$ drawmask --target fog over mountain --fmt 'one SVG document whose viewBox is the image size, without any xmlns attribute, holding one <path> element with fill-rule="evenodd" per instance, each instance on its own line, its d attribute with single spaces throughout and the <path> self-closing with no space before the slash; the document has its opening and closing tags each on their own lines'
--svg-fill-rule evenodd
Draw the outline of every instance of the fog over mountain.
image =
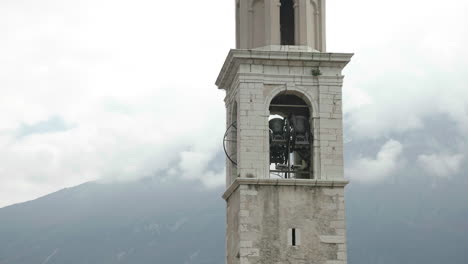
<svg viewBox="0 0 468 264">
<path fill-rule="evenodd" d="M 460 151 L 464 151 L 463 136 L 445 115 L 435 115 L 424 120 L 424 127 L 410 132 L 389 134 L 386 138 L 375 139 L 365 138 L 353 140 L 349 128 L 347 133 L 348 141 L 345 147 L 346 175 L 352 179 L 346 190 L 349 264 L 354 264 L 441 263 L 468 263 L 468 191 L 467 163 L 458 158 Z M 398 143 L 398 147 L 388 150 L 383 148 L 389 141 Z M 422 158 L 431 156 L 434 151 L 441 153 L 436 158 L 429 160 Z M 360 163 L 362 168 L 357 171 L 355 163 Z M 358 162 L 364 160 L 368 162 Z"/>
<path fill-rule="evenodd" d="M 30 202 L 14 205 L 0 209 L 0 264 L 59 263 L 75 264 L 90 263 L 112 264 L 116 263 L 207 264 L 224 263 L 225 202 L 220 198 L 224 188 L 208 189 L 198 181 L 172 180 L 170 176 L 160 175 L 132 182 L 112 183 L 100 183 L 92 182 L 57 192 Z M 427 136 L 424 131 L 390 139 L 406 147 L 395 158 L 396 165 L 389 167 L 385 161 L 382 165 L 387 168 L 378 181 L 352 180 L 346 190 L 349 264 L 412 264 L 416 263 L 435 264 L 445 263 L 464 264 L 468 262 L 468 217 L 466 164 L 461 164 L 458 172 L 449 177 L 431 175 L 417 162 L 418 154 L 426 151 L 428 136 L 433 143 L 446 138 L 447 148 L 456 148 L 457 131 L 447 131 L 443 119 L 426 121 L 426 128 L 434 132 Z M 354 140 L 348 137 L 346 148 L 346 164 L 352 167 L 357 157 L 371 161 L 376 172 L 383 172 L 376 169 L 382 162 L 372 158 L 388 140 Z M 219 166 L 224 157 L 219 155 L 212 166 Z"/>
<path fill-rule="evenodd" d="M 163 183 L 156 179 L 147 179 L 139 181 L 120 184 L 109 184 L 89 183 L 60 191 L 33 201 L 0 209 L 0 264 L 55 263 L 180 263 L 220 263 L 224 254 L 224 205 L 220 195 L 220 190 L 207 191 L 202 185 L 184 182 L 172 183 Z"/>
<path fill-rule="evenodd" d="M 173 177 L 201 180 L 205 185 L 219 186 L 224 183 L 222 170 L 211 170 L 210 164 L 216 157 L 225 127 L 224 92 L 216 89 L 214 82 L 230 48 L 235 46 L 235 10 L 231 0 L 180 1 L 66 0 L 5 0 L 0 2 L 0 71 L 0 207 L 33 199 L 64 188 L 95 180 L 134 180 L 151 176 L 157 171 L 166 171 Z M 431 164 L 429 171 L 444 177 L 455 172 L 464 159 L 468 132 L 468 91 L 465 78 L 468 74 L 468 16 L 468 1 L 411 0 L 380 1 L 368 0 L 328 0 L 327 5 L 327 50 L 331 52 L 354 52 L 355 56 L 344 71 L 343 104 L 350 139 L 355 141 L 360 138 L 376 140 L 380 143 L 350 166 L 349 170 L 355 172 L 354 179 L 376 181 L 375 177 L 361 173 L 371 169 L 380 181 L 400 164 L 393 161 L 408 149 L 403 140 L 407 133 L 431 134 L 432 130 L 425 129 L 425 119 L 444 114 L 445 129 L 463 131 L 458 149 L 445 150 L 431 141 L 420 143 L 433 148 L 426 153 L 419 153 L 418 164 Z"/>
</svg>

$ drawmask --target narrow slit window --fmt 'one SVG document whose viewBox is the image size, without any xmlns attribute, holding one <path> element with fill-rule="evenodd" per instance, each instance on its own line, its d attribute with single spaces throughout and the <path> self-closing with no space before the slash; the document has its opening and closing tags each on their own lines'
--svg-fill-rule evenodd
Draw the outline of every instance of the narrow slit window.
<svg viewBox="0 0 468 264">
<path fill-rule="evenodd" d="M 300 244 L 300 230 L 296 228 L 292 228 L 288 230 L 288 245 L 291 246 L 299 246 Z"/>
<path fill-rule="evenodd" d="M 292 239 L 291 237 L 292 242 L 292 246 L 296 246 L 296 230 L 294 227 L 292 230 Z"/>
</svg>

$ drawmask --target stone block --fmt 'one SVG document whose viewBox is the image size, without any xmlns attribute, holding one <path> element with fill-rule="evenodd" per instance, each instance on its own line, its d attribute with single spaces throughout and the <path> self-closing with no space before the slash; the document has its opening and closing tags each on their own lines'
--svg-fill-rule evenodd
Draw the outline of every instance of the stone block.
<svg viewBox="0 0 468 264">
<path fill-rule="evenodd" d="M 333 134 L 329 133 L 325 134 L 326 133 L 322 133 L 321 132 L 320 137 L 321 142 L 322 140 L 331 141 L 335 141 L 337 140 L 337 136 Z M 333 146 L 334 143 L 332 142 L 330 142 L 329 146 Z"/>
<path fill-rule="evenodd" d="M 290 69 L 289 73 L 293 75 L 303 75 L 303 68 L 301 67 L 290 67 Z"/>
<path fill-rule="evenodd" d="M 347 252 L 347 245 L 345 244 L 338 244 L 338 251 L 341 252 Z"/>
<path fill-rule="evenodd" d="M 334 106 L 330 104 L 320 104 L 319 109 L 320 113 L 333 113 Z"/>
<path fill-rule="evenodd" d="M 240 257 L 240 262 L 238 263 L 242 264 L 249 264 L 251 263 L 248 257 Z M 237 263 L 233 263 L 236 264 L 237 264 Z M 229 264 L 231 264 L 230 262 Z"/>
<path fill-rule="evenodd" d="M 345 221 L 343 220 L 335 220 L 337 221 L 332 221 L 331 220 L 330 225 L 332 228 L 336 228 L 345 229 Z"/>
<path fill-rule="evenodd" d="M 250 231 L 250 227 L 249 224 L 240 224 L 239 227 L 239 231 L 242 232 L 248 232 Z"/>
<path fill-rule="evenodd" d="M 254 73 L 263 73 L 263 65 L 253 65 L 255 64 L 251 65 L 251 72 Z"/>
<path fill-rule="evenodd" d="M 346 230 L 344 229 L 335 229 L 336 235 L 338 235 L 345 236 L 346 234 Z"/>
<path fill-rule="evenodd" d="M 345 211 L 343 210 L 339 210 L 337 214 L 337 219 L 344 220 L 345 220 Z"/>
<path fill-rule="evenodd" d="M 338 252 L 337 255 L 337 259 L 340 260 L 346 261 L 347 260 L 347 256 L 346 252 Z"/>
<path fill-rule="evenodd" d="M 290 70 L 288 66 L 279 66 L 279 74 L 289 74 L 290 72 Z"/>
<path fill-rule="evenodd" d="M 241 257 L 256 257 L 260 256 L 260 252 L 258 248 L 240 248 L 240 253 Z"/>
<path fill-rule="evenodd" d="M 289 61 L 289 66 L 293 66 L 300 67 L 304 66 L 303 62 L 301 61 Z"/>
<path fill-rule="evenodd" d="M 345 237 L 343 236 L 326 236 L 324 235 L 319 237 L 321 242 L 323 243 L 330 244 L 341 244 L 345 243 Z"/>
<path fill-rule="evenodd" d="M 240 241 L 240 248 L 251 248 L 253 244 L 253 242 L 251 241 Z"/>
<path fill-rule="evenodd" d="M 329 87 L 329 89 L 328 89 L 330 93 L 337 94 L 341 94 L 342 90 L 342 88 L 341 87 L 331 86 L 333 87 Z"/>
<path fill-rule="evenodd" d="M 346 261 L 340 260 L 329 260 L 325 263 L 328 264 L 346 264 Z"/>
<path fill-rule="evenodd" d="M 277 66 L 264 66 L 264 73 L 267 74 L 278 74 L 279 72 L 279 67 Z"/>
<path fill-rule="evenodd" d="M 342 188 L 322 188 L 322 191 L 324 195 L 331 196 L 343 196 L 344 192 L 344 189 Z"/>
<path fill-rule="evenodd" d="M 321 119 L 320 122 L 320 127 L 322 128 L 337 129 L 341 129 L 342 127 L 342 120 L 340 119 Z"/>
<path fill-rule="evenodd" d="M 256 196 L 258 193 L 258 191 L 254 190 L 242 190 L 241 195 L 254 196 Z"/>
<path fill-rule="evenodd" d="M 240 210 L 239 215 L 242 217 L 246 217 L 250 216 L 250 214 L 249 210 Z"/>
<path fill-rule="evenodd" d="M 243 64 L 239 65 L 239 72 L 246 73 L 250 72 L 251 70 L 251 65 L 249 64 Z"/>
</svg>

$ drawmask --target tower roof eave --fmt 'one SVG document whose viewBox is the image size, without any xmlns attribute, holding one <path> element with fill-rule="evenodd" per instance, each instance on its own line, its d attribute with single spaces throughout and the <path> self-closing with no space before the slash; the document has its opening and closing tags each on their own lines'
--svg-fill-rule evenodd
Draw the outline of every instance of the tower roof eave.
<svg viewBox="0 0 468 264">
<path fill-rule="evenodd" d="M 343 68 L 349 63 L 354 53 L 323 53 L 314 51 L 310 51 L 310 49 L 302 49 L 297 46 L 272 46 L 268 48 L 264 48 L 247 50 L 239 49 L 231 49 L 227 56 L 222 68 L 215 83 L 219 89 L 227 90 L 237 72 L 239 65 L 243 63 L 248 64 L 253 63 L 253 60 L 267 62 L 271 63 L 272 60 L 283 61 L 290 61 L 313 62 L 318 66 L 331 66 Z"/>
</svg>

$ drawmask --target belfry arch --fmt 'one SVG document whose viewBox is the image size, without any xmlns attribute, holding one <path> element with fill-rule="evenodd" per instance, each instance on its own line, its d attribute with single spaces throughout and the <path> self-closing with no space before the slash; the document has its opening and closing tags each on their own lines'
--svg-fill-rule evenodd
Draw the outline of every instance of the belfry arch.
<svg viewBox="0 0 468 264">
<path fill-rule="evenodd" d="M 269 152 L 270 178 L 280 177 L 279 178 L 313 179 L 313 159 L 312 155 L 313 151 L 313 131 L 311 123 L 312 109 L 311 105 L 304 100 L 305 96 L 297 92 L 285 91 L 273 97 L 269 105 L 269 116 L 268 120 L 269 134 Z"/>
<path fill-rule="evenodd" d="M 231 168 L 231 174 L 233 175 L 237 175 L 237 160 L 238 162 L 237 153 L 237 148 L 238 140 L 237 135 L 238 137 L 237 130 L 237 121 L 238 117 L 237 102 L 235 101 L 234 100 L 231 115 L 231 121 L 230 142 L 230 151 L 231 159 L 233 160 Z M 232 178 L 231 181 L 233 180 Z"/>
<path fill-rule="evenodd" d="M 237 101 L 233 100 L 233 101 L 227 115 L 227 129 L 224 135 L 223 142 L 223 148 L 225 153 L 228 160 L 226 164 L 226 171 L 227 175 L 226 182 L 227 185 L 231 184 L 233 180 L 234 181 L 238 174 L 238 168 L 237 170 L 238 162 L 238 127 L 238 106 Z"/>
</svg>

